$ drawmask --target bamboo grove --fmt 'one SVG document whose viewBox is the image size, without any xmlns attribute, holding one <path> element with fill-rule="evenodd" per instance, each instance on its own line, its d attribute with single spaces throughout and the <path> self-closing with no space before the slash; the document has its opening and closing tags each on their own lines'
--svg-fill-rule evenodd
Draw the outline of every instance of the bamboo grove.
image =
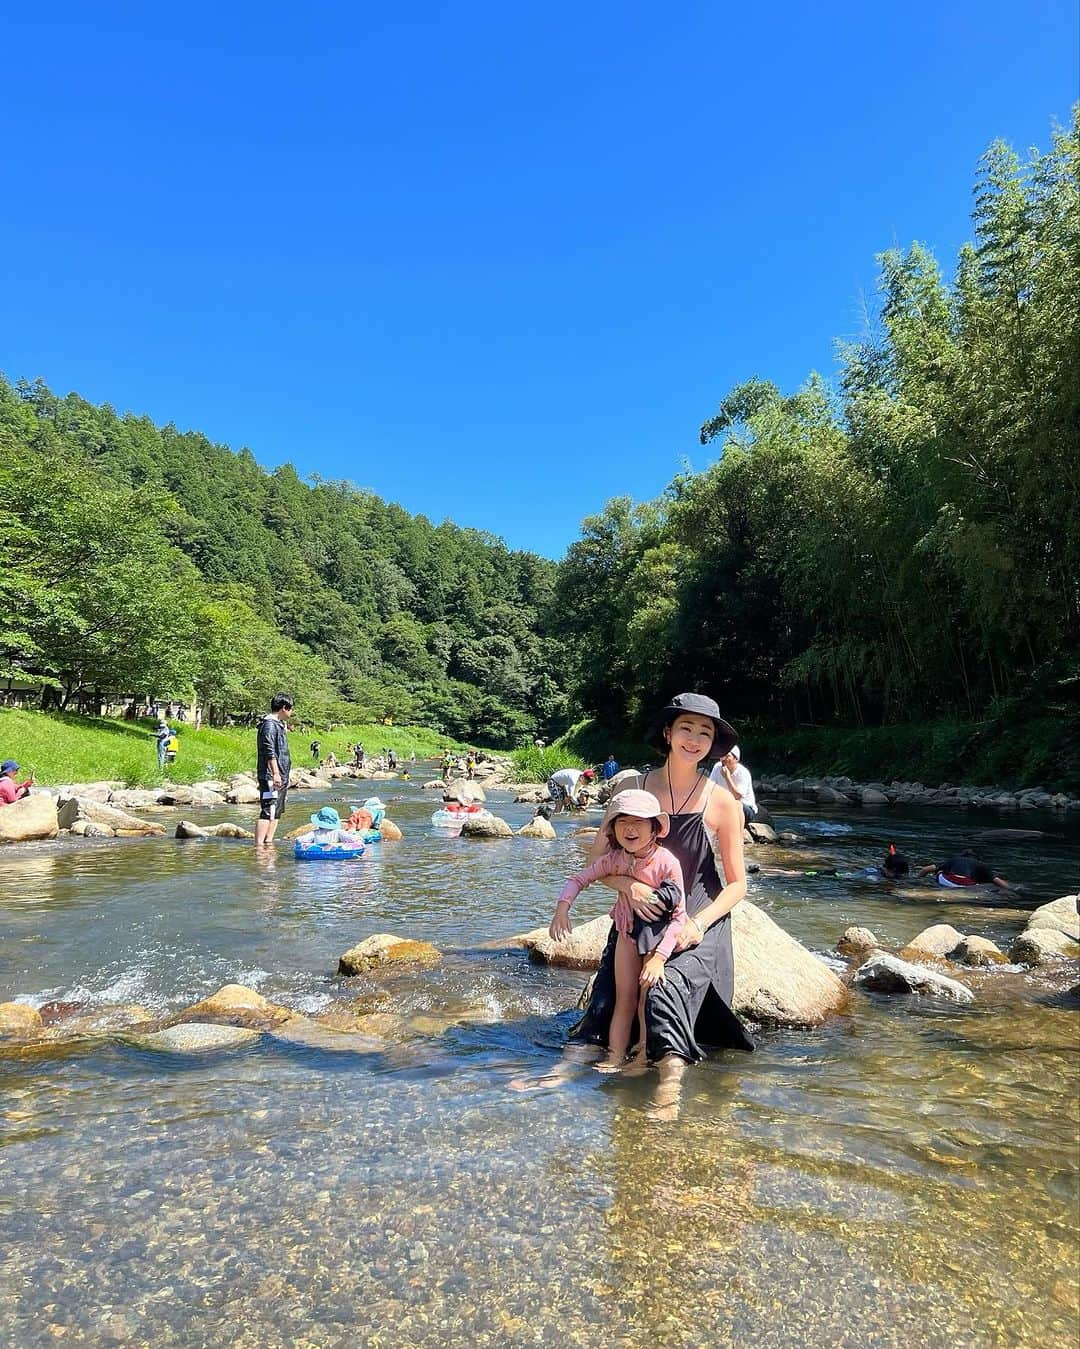
<svg viewBox="0 0 1080 1349">
<path fill-rule="evenodd" d="M 707 686 L 736 715 L 772 723 L 872 725 L 950 715 L 977 718 L 1016 702 L 1025 708 L 1075 705 L 1080 664 L 1080 123 L 1023 163 L 1004 143 L 993 144 L 982 160 L 974 194 L 974 243 L 963 248 L 950 286 L 934 258 L 921 244 L 880 256 L 880 316 L 860 342 L 841 348 L 842 372 L 834 389 L 815 376 L 792 397 L 757 379 L 732 390 L 701 429 L 701 442 L 719 447 L 718 459 L 704 472 L 681 474 L 655 503 L 616 500 L 588 521 L 559 571 L 557 629 L 573 654 L 575 696 L 586 710 L 612 720 L 637 717 L 678 686 Z"/>
</svg>

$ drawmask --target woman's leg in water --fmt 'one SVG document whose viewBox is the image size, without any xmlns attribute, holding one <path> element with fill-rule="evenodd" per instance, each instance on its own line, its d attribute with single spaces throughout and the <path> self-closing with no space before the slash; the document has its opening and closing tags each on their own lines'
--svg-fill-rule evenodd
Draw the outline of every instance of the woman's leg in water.
<svg viewBox="0 0 1080 1349">
<path fill-rule="evenodd" d="M 609 1034 L 607 1058 L 598 1066 L 601 1072 L 619 1071 L 625 1060 L 639 1003 L 639 981 L 643 962 L 635 942 L 628 934 L 620 933 L 617 942 L 615 956 L 615 1003 Z"/>
</svg>

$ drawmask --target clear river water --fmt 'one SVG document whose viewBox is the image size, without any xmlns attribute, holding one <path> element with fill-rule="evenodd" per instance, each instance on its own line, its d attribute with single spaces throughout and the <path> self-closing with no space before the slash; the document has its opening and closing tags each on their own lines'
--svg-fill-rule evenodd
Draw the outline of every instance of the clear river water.
<svg viewBox="0 0 1080 1349">
<path fill-rule="evenodd" d="M 0 1048 L 0 1342 L 183 1345 L 1071 1345 L 1078 1339 L 1080 1012 L 1051 982 L 1001 966 L 984 976 L 973 1006 L 855 993 L 848 1014 L 813 1032 L 761 1032 L 756 1054 L 720 1053 L 686 1072 L 677 1104 L 657 1100 L 657 1078 L 609 1078 L 582 1066 L 559 1088 L 516 1093 L 510 1083 L 554 1064 L 586 975 L 534 966 L 496 940 L 547 922 L 563 877 L 582 860 L 581 818 L 557 821 L 558 841 L 468 841 L 435 836 L 418 781 L 377 785 L 407 837 L 347 864 L 296 864 L 286 843 L 268 858 L 239 841 L 67 840 L 3 851 L 0 872 L 0 998 L 174 1011 L 233 981 L 309 1014 L 345 1001 L 379 1014 L 383 1039 L 361 1050 L 267 1035 L 240 1051 L 170 1056 L 115 1037 Z M 933 921 L 1009 943 L 1034 905 L 1079 889 L 1080 821 L 946 811 L 777 809 L 777 825 L 803 835 L 799 848 L 756 848 L 750 897 L 815 952 L 827 955 L 850 923 L 900 946 Z M 913 886 L 890 889 L 861 874 L 891 839 L 914 859 L 935 860 L 979 829 L 1019 824 L 1050 830 L 1052 838 L 983 847 L 999 872 L 1027 888 L 1024 905 Z M 370 933 L 387 931 L 432 940 L 447 956 L 438 968 L 345 980 L 335 974 L 339 954 Z M 285 827 L 360 783 L 335 794 L 295 793 Z M 532 813 L 496 790 L 488 801 L 516 828 Z M 581 896 L 578 921 L 607 908 L 601 891 Z M 224 816 L 246 822 L 254 808 L 230 808 Z"/>
</svg>

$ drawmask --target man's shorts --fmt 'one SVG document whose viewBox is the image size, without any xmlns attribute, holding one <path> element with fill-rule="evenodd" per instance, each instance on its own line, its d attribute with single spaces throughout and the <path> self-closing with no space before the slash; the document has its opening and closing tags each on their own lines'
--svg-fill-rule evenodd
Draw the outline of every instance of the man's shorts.
<svg viewBox="0 0 1080 1349">
<path fill-rule="evenodd" d="M 279 789 L 274 789 L 273 785 L 260 783 L 260 818 L 264 820 L 273 820 L 280 819 L 284 811 L 288 790 L 285 786 Z"/>
</svg>

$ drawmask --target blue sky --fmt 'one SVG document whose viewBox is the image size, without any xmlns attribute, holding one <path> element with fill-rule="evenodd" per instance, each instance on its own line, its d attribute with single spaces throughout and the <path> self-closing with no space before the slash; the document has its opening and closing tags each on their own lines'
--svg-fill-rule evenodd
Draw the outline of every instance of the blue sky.
<svg viewBox="0 0 1080 1349">
<path fill-rule="evenodd" d="M 280 5 L 46 5 L 5 16 L 4 197 L 0 218 L 0 369 L 252 449 L 259 462 L 349 479 L 413 510 L 499 533 L 512 545 L 560 556 L 586 516 L 614 495 L 655 496 L 687 459 L 705 465 L 696 430 L 731 386 L 755 374 L 795 388 L 811 369 L 835 370 L 835 339 L 858 334 L 876 282 L 875 252 L 917 238 L 934 248 L 947 271 L 966 237 L 976 160 L 993 138 L 1043 147 L 1078 95 L 1076 0 L 935 0 L 892 9 L 860 3 L 777 3 L 758 12 L 726 4 L 546 4 Z"/>
</svg>

